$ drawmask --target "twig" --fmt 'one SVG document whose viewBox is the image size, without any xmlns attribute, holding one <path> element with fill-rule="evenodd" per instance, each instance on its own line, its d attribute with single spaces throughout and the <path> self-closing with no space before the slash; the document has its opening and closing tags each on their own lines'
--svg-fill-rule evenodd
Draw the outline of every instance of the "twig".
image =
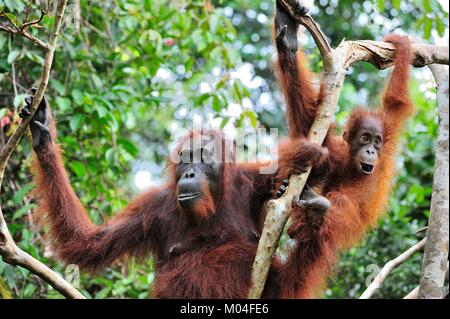
<svg viewBox="0 0 450 319">
<path fill-rule="evenodd" d="M 37 260 L 24 251 L 17 247 L 10 235 L 6 226 L 1 209 L 0 210 L 0 254 L 2 257 L 4 262 L 25 268 L 45 281 L 67 298 L 76 299 L 84 299 L 85 297 L 72 286 L 58 274 L 41 262 Z"/>
<path fill-rule="evenodd" d="M 74 0 L 74 28 L 76 33 L 79 34 L 80 30 L 81 12 L 80 4 L 80 0 Z"/>
<path fill-rule="evenodd" d="M 448 146 L 449 138 L 449 82 L 448 67 L 433 65 L 430 68 L 435 78 L 437 85 L 438 115 L 438 133 L 436 147 L 435 164 L 435 168 L 429 220 L 427 232 L 428 240 L 425 249 L 424 257 L 422 263 L 419 293 L 419 298 L 442 298 L 444 292 L 445 274 L 448 257 L 449 243 L 449 186 L 448 182 L 449 170 L 449 150 Z"/>
<path fill-rule="evenodd" d="M 44 42 L 36 37 L 32 35 L 26 30 L 18 31 L 8 26 L 2 25 L 0 23 L 0 31 L 4 31 L 10 33 L 19 35 L 24 37 L 30 40 L 39 46 L 47 50 L 48 50 L 48 44 Z"/>
<path fill-rule="evenodd" d="M 368 299 L 372 297 L 375 292 L 379 289 L 386 278 L 394 269 L 403 263 L 413 255 L 424 248 L 427 239 L 424 238 L 399 256 L 391 260 L 385 264 L 381 270 L 368 287 L 360 297 L 359 299 Z"/>
<path fill-rule="evenodd" d="M 418 299 L 419 290 L 419 286 L 418 286 L 414 288 L 411 292 L 406 295 L 403 299 Z"/>
<path fill-rule="evenodd" d="M 279 0 L 280 4 L 288 11 L 290 15 L 294 18 L 308 30 L 312 36 L 317 46 L 322 57 L 323 63 L 331 63 L 332 55 L 332 49 L 330 44 L 326 36 L 320 28 L 320 27 L 313 19 L 309 14 L 304 15 L 298 14 L 296 10 L 292 8 L 290 0 Z"/>
<path fill-rule="evenodd" d="M 15 61 L 12 61 L 11 66 L 11 71 L 12 81 L 14 93 L 14 97 L 16 97 L 18 94 L 16 77 L 15 66 Z M 11 53 L 11 39 L 12 35 L 9 35 L 8 38 L 8 48 Z"/>
<path fill-rule="evenodd" d="M 0 209 L 0 254 L 4 261 L 13 265 L 22 266 L 41 278 L 51 285 L 62 294 L 68 298 L 75 298 L 79 299 L 84 298 L 80 293 L 60 276 L 45 265 L 20 249 L 15 243 L 8 230 L 1 208 Z M 34 96 L 33 102 L 30 108 L 31 116 L 22 120 L 5 146 L 0 153 L 0 186 L 2 181 L 5 169 L 11 154 L 16 147 L 21 137 L 25 131 L 44 95 L 49 79 L 51 67 L 64 12 L 67 4 L 67 0 L 59 0 L 57 5 L 55 22 L 51 33 L 38 88 Z"/>
<path fill-rule="evenodd" d="M 23 23 L 19 28 L 19 30 L 22 30 L 28 27 L 29 26 L 37 24 L 41 22 L 43 18 L 46 14 L 46 11 L 45 11 L 41 9 L 41 15 L 38 19 L 31 21 Z"/>
<path fill-rule="evenodd" d="M 9 19 L 7 15 L 4 14 L 4 12 L 0 12 L 0 15 L 5 17 L 9 22 L 12 26 L 12 27 L 2 24 L 0 24 L 0 31 L 2 31 L 22 36 L 30 40 L 39 46 L 47 50 L 49 49 L 49 45 L 31 34 L 26 28 L 31 25 L 33 25 L 40 22 L 45 14 L 43 13 L 46 12 L 42 10 L 41 15 L 41 17 L 37 20 L 29 22 L 24 23 L 22 26 L 18 27 Z"/>
<path fill-rule="evenodd" d="M 13 27 L 16 31 L 20 31 L 19 30 L 15 24 L 9 17 L 8 14 L 7 16 L 3 10 L 1 13 L 0 11 L 0 16 L 4 16 Z"/>
</svg>

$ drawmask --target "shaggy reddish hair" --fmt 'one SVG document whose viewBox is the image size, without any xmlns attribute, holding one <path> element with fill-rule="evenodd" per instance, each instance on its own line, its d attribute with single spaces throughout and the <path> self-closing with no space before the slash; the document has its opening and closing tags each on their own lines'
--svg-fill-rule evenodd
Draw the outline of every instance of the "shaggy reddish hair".
<svg viewBox="0 0 450 319">
<path fill-rule="evenodd" d="M 307 298 L 316 296 L 323 291 L 327 279 L 337 258 L 337 254 L 340 250 L 349 248 L 360 240 L 368 229 L 373 227 L 386 210 L 395 171 L 394 163 L 396 151 L 399 141 L 399 135 L 404 124 L 414 111 L 408 92 L 409 65 L 411 60 L 411 49 L 409 39 L 395 35 L 388 35 L 384 40 L 396 45 L 395 68 L 383 96 L 383 107 L 378 112 L 356 107 L 352 112 L 345 128 L 344 138 L 329 133 L 324 142 L 327 151 L 319 151 L 320 147 L 307 142 L 306 137 L 316 116 L 317 108 L 323 97 L 321 90 L 316 90 L 312 84 L 312 75 L 305 66 L 304 58 L 300 51 L 296 53 L 277 45 L 278 52 L 277 69 L 278 79 L 286 100 L 290 140 L 291 148 L 285 148 L 281 157 L 286 163 L 281 162 L 277 181 L 281 181 L 293 173 L 293 167 L 298 166 L 293 159 L 300 158 L 302 162 L 314 165 L 307 184 L 317 188 L 331 202 L 331 208 L 326 215 L 297 207 L 291 212 L 292 225 L 288 230 L 289 235 L 297 241 L 295 248 L 288 258 L 286 267 L 292 270 L 281 275 L 282 297 Z M 362 122 L 369 117 L 376 118 L 383 126 L 383 148 L 373 175 L 361 177 L 351 165 L 351 155 L 349 143 L 357 132 Z"/>
</svg>

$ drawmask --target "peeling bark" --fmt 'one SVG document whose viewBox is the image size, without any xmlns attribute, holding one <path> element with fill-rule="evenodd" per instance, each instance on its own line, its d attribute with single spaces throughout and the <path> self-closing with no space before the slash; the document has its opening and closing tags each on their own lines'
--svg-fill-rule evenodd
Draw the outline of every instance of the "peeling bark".
<svg viewBox="0 0 450 319">
<path fill-rule="evenodd" d="M 436 80 L 437 86 L 437 96 L 439 109 L 438 116 L 438 132 L 435 161 L 435 171 L 433 183 L 433 190 L 431 202 L 430 215 L 427 232 L 427 241 L 422 265 L 422 269 L 419 290 L 419 298 L 442 298 L 446 272 L 449 248 L 449 185 L 448 181 L 449 175 L 449 76 L 447 67 L 434 65 L 430 67 Z"/>
</svg>

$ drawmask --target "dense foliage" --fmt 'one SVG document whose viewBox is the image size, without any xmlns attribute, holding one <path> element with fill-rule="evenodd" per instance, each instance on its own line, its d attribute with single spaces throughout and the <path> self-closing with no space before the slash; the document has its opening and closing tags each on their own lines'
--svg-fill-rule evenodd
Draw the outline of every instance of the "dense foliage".
<svg viewBox="0 0 450 319">
<path fill-rule="evenodd" d="M 232 133 L 235 127 L 250 129 L 257 126 L 276 127 L 286 134 L 283 105 L 273 73 L 272 62 L 274 51 L 271 39 L 271 22 L 274 1 L 210 0 L 112 0 L 102 1 L 80 0 L 80 17 L 75 6 L 70 0 L 57 51 L 47 94 L 58 123 L 59 137 L 73 187 L 97 224 L 124 207 L 128 199 L 139 192 L 135 182 L 136 173 L 143 170 L 150 172 L 151 183 L 158 183 L 170 143 L 197 118 L 221 127 Z M 408 126 L 402 155 L 398 162 L 399 174 L 388 214 L 360 245 L 343 254 L 335 277 L 331 281 L 326 296 L 336 298 L 357 298 L 366 287 L 366 277 L 373 275 L 373 265 L 381 267 L 385 262 L 399 254 L 424 235 L 415 232 L 425 225 L 429 211 L 434 162 L 434 142 L 436 134 L 436 109 L 433 83 L 428 70 L 414 71 L 410 89 L 418 112 Z M 380 39 L 389 32 L 399 30 L 432 42 L 448 31 L 448 14 L 436 0 L 392 1 L 350 1 L 320 0 L 311 11 L 335 46 L 343 39 Z M 29 170 L 31 155 L 29 140 L 24 139 L 14 154 L 6 173 L 1 195 L 2 207 L 11 232 L 23 249 L 61 273 L 67 271 L 51 257 L 52 253 L 46 249 L 45 238 L 36 230 L 31 213 L 35 206 L 29 194 L 33 187 Z M 30 88 L 38 80 L 44 53 L 28 40 L 0 32 L 0 117 L 2 121 L 1 146 L 18 123 L 17 112 Z M 150 258 L 145 264 L 120 264 L 94 276 L 82 274 L 79 287 L 85 295 L 94 298 L 146 298 L 154 276 L 152 262 Z M 336 119 L 339 124 L 344 123 L 351 108 L 356 104 L 378 105 L 377 97 L 390 71 L 379 71 L 369 65 L 361 63 L 350 71 L 342 91 Z M 57 298 L 62 297 L 50 287 L 24 269 L 15 268 L 0 261 L 0 298 Z M 377 297 L 401 297 L 417 285 L 420 271 L 420 254 L 392 273 Z M 20 26 L 28 10 L 31 19 L 37 17 L 48 1 L 39 1 L 29 8 L 26 0 L 0 0 L 0 23 L 6 23 L 8 19 Z M 46 15 L 38 28 L 32 28 L 33 34 L 45 40 L 55 18 Z M 306 37 L 302 44 L 311 58 L 312 67 L 319 72 L 318 54 L 310 38 Z"/>
</svg>

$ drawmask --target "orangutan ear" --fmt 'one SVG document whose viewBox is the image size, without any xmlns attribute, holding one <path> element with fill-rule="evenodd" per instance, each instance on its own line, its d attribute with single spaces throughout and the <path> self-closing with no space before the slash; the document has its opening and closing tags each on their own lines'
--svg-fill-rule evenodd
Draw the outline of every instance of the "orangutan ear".
<svg viewBox="0 0 450 319">
<path fill-rule="evenodd" d="M 343 139 L 348 142 L 348 131 L 344 131 L 343 135 Z"/>
</svg>

